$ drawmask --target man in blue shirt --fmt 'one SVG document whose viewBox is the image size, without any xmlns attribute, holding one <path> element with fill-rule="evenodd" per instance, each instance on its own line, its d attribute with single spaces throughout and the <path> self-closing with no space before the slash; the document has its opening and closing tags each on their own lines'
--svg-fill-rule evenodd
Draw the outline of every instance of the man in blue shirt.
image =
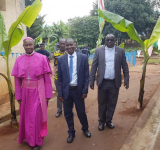
<svg viewBox="0 0 160 150">
<path fill-rule="evenodd" d="M 121 85 L 122 81 L 121 69 L 123 69 L 124 81 L 124 85 L 127 90 L 129 87 L 129 72 L 128 65 L 126 61 L 125 53 L 124 49 L 121 48 L 115 45 L 116 40 L 114 35 L 112 34 L 108 34 L 105 39 L 105 46 L 102 46 L 96 49 L 92 65 L 90 77 L 90 87 L 93 91 L 94 89 L 95 76 L 97 72 L 97 76 L 98 96 L 98 104 L 99 120 L 99 124 L 98 128 L 101 132 L 104 128 L 105 123 L 108 128 L 112 129 L 115 127 L 112 121 L 118 98 L 119 93 L 119 89 Z"/>
<path fill-rule="evenodd" d="M 90 54 L 90 50 L 88 46 L 88 43 L 86 43 L 84 47 L 82 49 L 82 53 L 87 55 L 89 58 Z"/>
<path fill-rule="evenodd" d="M 43 43 L 40 44 L 40 49 L 36 51 L 36 52 L 46 56 L 48 59 L 50 63 L 50 55 L 48 51 L 46 50 L 45 49 L 45 44 Z"/>
<path fill-rule="evenodd" d="M 82 52 L 78 46 L 77 47 L 77 43 L 78 42 L 74 41 L 76 50 L 74 51 L 81 53 L 82 53 Z"/>
</svg>

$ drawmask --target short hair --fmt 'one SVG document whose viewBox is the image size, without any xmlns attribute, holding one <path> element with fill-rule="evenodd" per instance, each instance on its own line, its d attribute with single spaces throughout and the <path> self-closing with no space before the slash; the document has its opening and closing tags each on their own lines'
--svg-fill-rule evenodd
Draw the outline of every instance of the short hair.
<svg viewBox="0 0 160 150">
<path fill-rule="evenodd" d="M 74 42 L 75 41 L 71 38 L 67 38 L 65 41 L 65 42 L 72 41 Z"/>
<path fill-rule="evenodd" d="M 40 46 L 44 46 L 46 44 L 42 43 L 41 42 Z"/>
<path fill-rule="evenodd" d="M 63 39 L 59 39 L 59 43 L 62 41 L 64 41 L 65 43 L 66 39 L 62 38 Z"/>
<path fill-rule="evenodd" d="M 106 37 L 111 36 L 112 38 L 113 36 L 115 40 L 115 36 L 112 34 L 107 34 Z"/>
</svg>

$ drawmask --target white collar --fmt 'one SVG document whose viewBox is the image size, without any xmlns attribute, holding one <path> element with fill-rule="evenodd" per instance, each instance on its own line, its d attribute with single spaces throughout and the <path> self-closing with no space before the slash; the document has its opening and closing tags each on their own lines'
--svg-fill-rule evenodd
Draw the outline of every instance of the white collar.
<svg viewBox="0 0 160 150">
<path fill-rule="evenodd" d="M 111 48 L 108 48 L 106 45 L 105 48 L 111 50 L 115 49 L 115 46 Z"/>
<path fill-rule="evenodd" d="M 75 52 L 71 55 L 68 53 L 67 52 L 69 58 L 69 56 L 76 56 L 76 52 L 74 51 Z"/>
<path fill-rule="evenodd" d="M 27 56 L 29 56 L 33 55 L 34 51 L 30 54 L 28 54 L 26 53 Z"/>
</svg>

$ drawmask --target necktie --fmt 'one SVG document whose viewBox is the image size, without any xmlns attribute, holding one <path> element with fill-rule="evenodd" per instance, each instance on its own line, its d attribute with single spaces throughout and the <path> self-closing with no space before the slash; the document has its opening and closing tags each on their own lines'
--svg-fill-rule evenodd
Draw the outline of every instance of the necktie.
<svg viewBox="0 0 160 150">
<path fill-rule="evenodd" d="M 69 70 L 70 82 L 72 81 L 73 68 L 73 56 L 70 56 L 70 63 Z"/>
</svg>

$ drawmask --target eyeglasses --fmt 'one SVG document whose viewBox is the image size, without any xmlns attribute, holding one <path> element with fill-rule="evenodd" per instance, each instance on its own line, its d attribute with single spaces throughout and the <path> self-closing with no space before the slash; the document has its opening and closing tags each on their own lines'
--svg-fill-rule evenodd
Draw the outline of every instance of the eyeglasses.
<svg viewBox="0 0 160 150">
<path fill-rule="evenodd" d="M 113 39 L 106 39 L 107 42 L 111 41 L 112 42 L 115 40 Z"/>
</svg>

